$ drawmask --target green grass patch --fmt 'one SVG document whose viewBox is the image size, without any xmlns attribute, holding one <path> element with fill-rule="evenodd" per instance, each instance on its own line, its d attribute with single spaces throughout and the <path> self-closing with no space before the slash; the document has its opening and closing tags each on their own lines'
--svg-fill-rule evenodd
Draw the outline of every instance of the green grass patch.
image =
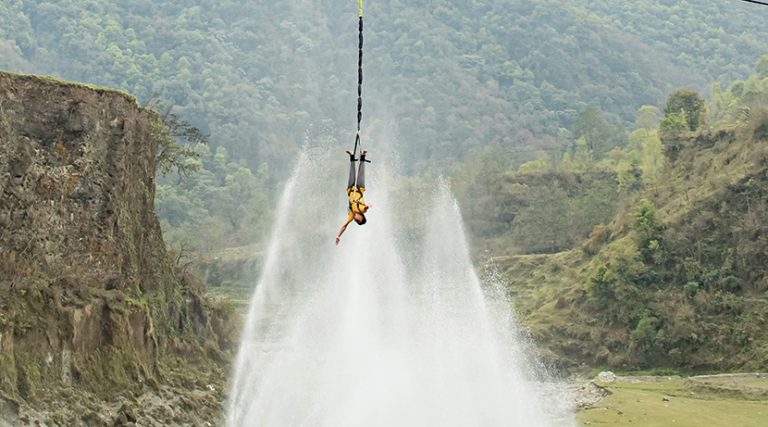
<svg viewBox="0 0 768 427">
<path fill-rule="evenodd" d="M 625 379 L 600 385 L 607 388 L 612 394 L 592 408 L 582 410 L 577 413 L 577 420 L 582 427 L 591 425 L 665 427 L 669 426 L 692 427 L 704 426 L 711 427 L 730 427 L 734 426 L 749 427 L 765 426 L 768 419 L 768 405 L 765 400 L 758 400 L 748 394 L 734 395 L 730 390 L 722 392 L 713 387 L 703 389 L 692 384 L 699 382 L 676 378 L 670 379 L 657 378 L 645 380 Z M 730 377 L 729 383 L 743 389 L 767 382 L 764 378 Z"/>
<path fill-rule="evenodd" d="M 254 287 L 241 287 L 229 286 L 225 287 L 207 288 L 206 293 L 206 297 L 213 299 L 220 299 L 228 301 L 237 306 L 239 310 L 246 309 L 254 291 Z"/>
</svg>

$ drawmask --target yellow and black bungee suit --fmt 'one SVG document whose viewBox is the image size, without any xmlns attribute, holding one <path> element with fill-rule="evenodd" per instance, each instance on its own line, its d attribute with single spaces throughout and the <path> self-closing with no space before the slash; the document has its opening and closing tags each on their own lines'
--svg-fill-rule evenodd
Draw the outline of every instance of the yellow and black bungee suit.
<svg viewBox="0 0 768 427">
<path fill-rule="evenodd" d="M 347 189 L 349 205 L 348 210 L 348 221 L 352 220 L 355 214 L 360 214 L 364 216 L 368 209 L 364 202 L 365 182 L 365 164 L 367 161 L 365 158 L 365 154 L 363 153 L 360 158 L 360 163 L 356 176 L 355 171 L 354 162 L 356 161 L 353 156 L 350 156 L 350 168 Z"/>
</svg>

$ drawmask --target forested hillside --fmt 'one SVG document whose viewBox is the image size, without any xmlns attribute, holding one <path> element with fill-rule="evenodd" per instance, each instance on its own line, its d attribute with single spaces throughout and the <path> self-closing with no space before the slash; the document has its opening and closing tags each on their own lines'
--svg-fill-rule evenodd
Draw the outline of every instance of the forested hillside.
<svg viewBox="0 0 768 427">
<path fill-rule="evenodd" d="M 613 123 L 628 125 L 639 105 L 661 103 L 670 88 L 743 78 L 756 58 L 766 51 L 768 30 L 749 16 L 755 11 L 735 2 L 690 1 L 590 2 L 588 6 L 551 1 L 527 2 L 507 0 L 489 4 L 440 1 L 413 4 L 396 1 L 367 3 L 366 87 L 372 120 L 390 118 L 399 127 L 398 139 L 428 160 L 450 160 L 474 147 L 499 140 L 515 147 L 558 135 L 559 128 L 572 129 L 578 112 L 588 105 L 597 105 Z M 0 9 L 0 42 L 5 50 L 0 67 L 52 74 L 129 90 L 143 100 L 157 99 L 177 107 L 182 115 L 211 136 L 213 145 L 223 145 L 254 168 L 266 160 L 285 166 L 285 152 L 293 153 L 309 127 L 328 124 L 344 129 L 351 123 L 353 106 L 356 7 L 338 2 L 259 3 L 186 1 L 163 4 L 144 2 L 11 0 Z M 528 140 L 515 134 L 528 130 Z"/>
<path fill-rule="evenodd" d="M 761 369 L 768 363 L 768 349 L 765 345 L 768 322 L 768 275 L 766 254 L 768 227 L 768 57 L 763 57 L 751 78 L 731 84 L 729 90 L 716 90 L 710 103 L 703 102 L 694 91 L 681 90 L 670 96 L 657 131 L 638 130 L 630 136 L 628 147 L 646 132 L 655 135 L 656 144 L 648 140 L 641 147 L 659 147 L 653 168 L 646 168 L 647 162 L 636 160 L 636 168 L 622 178 L 622 168 L 612 169 L 609 163 L 590 161 L 585 169 L 577 170 L 561 165 L 497 176 L 503 188 L 529 185 L 521 190 L 500 192 L 499 203 L 506 204 L 525 192 L 562 190 L 548 203 L 561 202 L 554 210 L 534 196 L 522 202 L 521 213 L 510 221 L 511 232 L 502 233 L 495 254 L 506 248 L 509 253 L 552 252 L 546 255 L 514 255 L 495 258 L 507 278 L 517 306 L 535 336 L 548 345 L 553 358 L 567 366 L 607 366 L 623 369 L 670 367 L 686 370 Z M 605 182 L 595 171 L 615 172 L 618 195 L 617 214 L 609 221 L 597 221 L 589 233 L 562 218 L 579 209 L 585 196 L 560 183 L 565 179 L 582 180 L 581 192 L 591 193 Z M 532 208 L 546 217 L 533 221 L 522 214 Z M 582 231 L 572 240 L 574 249 L 561 251 L 569 242 L 563 238 Z M 539 241 L 514 240 L 516 235 L 541 236 Z M 608 157 L 631 158 L 633 154 L 615 150 Z M 484 222 L 474 224 L 484 231 Z"/>
</svg>

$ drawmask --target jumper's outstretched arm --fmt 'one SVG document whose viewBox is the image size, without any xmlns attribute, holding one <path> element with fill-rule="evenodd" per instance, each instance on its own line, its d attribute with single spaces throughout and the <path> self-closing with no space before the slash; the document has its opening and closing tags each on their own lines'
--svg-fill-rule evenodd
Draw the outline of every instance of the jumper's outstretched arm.
<svg viewBox="0 0 768 427">
<path fill-rule="evenodd" d="M 347 227 L 352 220 L 353 218 L 351 217 L 346 220 L 346 221 L 342 226 L 335 240 L 336 245 L 338 245 L 340 242 L 341 235 L 344 233 Z"/>
</svg>

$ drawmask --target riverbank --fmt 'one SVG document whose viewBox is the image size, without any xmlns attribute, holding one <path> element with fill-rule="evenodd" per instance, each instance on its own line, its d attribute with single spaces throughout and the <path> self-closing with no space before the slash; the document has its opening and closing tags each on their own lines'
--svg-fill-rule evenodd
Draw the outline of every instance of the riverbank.
<svg viewBox="0 0 768 427">
<path fill-rule="evenodd" d="M 95 394 L 84 390 L 62 389 L 50 389 L 33 402 L 22 401 L 0 394 L 0 427 L 34 426 L 133 427 L 157 427 L 174 426 L 211 427 L 223 424 L 224 403 L 226 399 L 226 371 L 211 364 L 205 370 L 199 366 L 188 365 L 183 359 L 162 359 L 160 369 L 162 381 L 139 382 L 133 387 L 117 389 L 109 396 Z"/>
<path fill-rule="evenodd" d="M 636 426 L 655 427 L 668 426 L 691 427 L 701 426 L 716 427 L 729 427 L 733 426 L 750 427 L 764 426 L 768 416 L 768 374 L 749 373 L 745 374 L 726 374 L 697 376 L 684 378 L 677 376 L 653 376 L 621 377 L 603 375 L 589 383 L 605 392 L 603 399 L 580 408 L 576 415 L 580 426 Z"/>
</svg>

